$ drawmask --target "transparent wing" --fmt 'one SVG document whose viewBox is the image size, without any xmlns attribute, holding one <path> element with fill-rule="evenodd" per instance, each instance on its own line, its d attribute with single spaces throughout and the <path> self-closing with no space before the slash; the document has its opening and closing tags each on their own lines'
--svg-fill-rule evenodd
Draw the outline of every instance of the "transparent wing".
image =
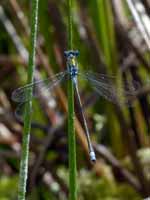
<svg viewBox="0 0 150 200">
<path fill-rule="evenodd" d="M 39 95 L 38 91 L 37 93 L 37 88 L 40 88 L 43 92 L 43 90 L 45 91 L 50 90 L 55 86 L 59 84 L 64 78 L 65 80 L 66 74 L 67 76 L 67 71 L 64 71 L 59 73 L 54 76 L 47 79 L 38 81 L 31 84 L 28 84 L 13 91 L 12 96 L 13 97 L 11 97 L 13 101 L 18 102 L 22 102 L 20 103 L 26 102 L 30 99 L 29 98 L 27 95 L 29 90 L 32 88 L 33 92 L 33 97 L 38 97 Z"/>
<path fill-rule="evenodd" d="M 16 109 L 15 112 L 15 116 L 18 121 L 23 122 L 23 116 L 25 111 L 25 107 L 26 103 L 24 101 L 23 103 L 19 103 L 19 104 Z M 32 113 L 32 110 L 29 111 Z"/>
<path fill-rule="evenodd" d="M 79 75 L 84 76 L 86 79 L 88 77 L 97 81 L 99 81 L 105 83 L 109 82 L 113 83 L 116 79 L 116 76 L 99 73 L 96 73 L 92 71 L 79 71 Z"/>
<path fill-rule="evenodd" d="M 89 82 L 92 87 L 99 95 L 112 102 L 116 104 L 123 104 L 131 106 L 132 102 L 131 100 L 135 99 L 136 92 L 140 87 L 140 83 L 134 81 L 126 86 L 126 88 L 123 87 L 119 85 L 118 87 L 114 85 L 116 77 L 103 74 L 99 74 L 88 71 L 86 72 L 79 72 L 79 75 L 83 78 L 89 81 Z"/>
</svg>

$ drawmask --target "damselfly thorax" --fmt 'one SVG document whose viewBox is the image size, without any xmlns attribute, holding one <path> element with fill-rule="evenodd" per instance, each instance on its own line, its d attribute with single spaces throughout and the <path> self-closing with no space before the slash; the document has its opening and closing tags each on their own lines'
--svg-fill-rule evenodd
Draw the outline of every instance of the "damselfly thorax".
<svg viewBox="0 0 150 200">
<path fill-rule="evenodd" d="M 66 64 L 67 62 L 67 70 L 70 77 L 73 81 L 75 85 L 77 83 L 78 67 L 77 57 L 79 54 L 79 52 L 77 51 L 65 51 L 65 55 L 67 60 Z"/>
</svg>

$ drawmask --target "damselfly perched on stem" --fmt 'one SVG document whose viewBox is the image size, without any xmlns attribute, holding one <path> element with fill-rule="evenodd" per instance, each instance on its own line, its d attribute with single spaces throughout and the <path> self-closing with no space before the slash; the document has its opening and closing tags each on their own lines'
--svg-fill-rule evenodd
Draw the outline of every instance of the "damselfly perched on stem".
<svg viewBox="0 0 150 200">
<path fill-rule="evenodd" d="M 15 90 L 12 94 L 12 98 L 15 102 L 24 103 L 30 100 L 30 99 L 27 95 L 29 90 L 32 88 L 33 93 L 33 97 L 38 97 L 39 93 L 37 92 L 36 88 L 39 87 L 44 90 L 48 90 L 47 91 L 52 89 L 61 82 L 67 78 L 71 78 L 73 82 L 74 88 L 76 92 L 80 107 L 84 125 L 89 151 L 89 153 L 91 161 L 96 161 L 96 158 L 94 150 L 91 143 L 90 136 L 88 128 L 82 107 L 82 105 L 78 87 L 78 77 L 80 77 L 88 81 L 92 87 L 99 95 L 112 102 L 119 105 L 124 104 L 130 104 L 130 103 L 129 99 L 135 95 L 137 88 L 138 85 L 136 84 L 126 87 L 126 89 L 120 87 L 119 90 L 114 87 L 113 80 L 115 77 L 104 75 L 106 74 L 99 74 L 88 71 L 81 72 L 78 68 L 77 57 L 80 53 L 77 51 L 71 50 L 69 51 L 65 51 L 64 54 L 66 58 L 67 65 L 67 69 L 64 71 L 59 73 L 54 76 L 47 79 L 35 82 L 31 84 L 28 84 Z"/>
</svg>

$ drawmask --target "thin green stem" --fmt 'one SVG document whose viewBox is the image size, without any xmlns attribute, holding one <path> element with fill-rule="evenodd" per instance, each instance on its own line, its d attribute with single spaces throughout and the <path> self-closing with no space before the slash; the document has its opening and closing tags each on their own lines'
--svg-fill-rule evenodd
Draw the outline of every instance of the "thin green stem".
<svg viewBox="0 0 150 200">
<path fill-rule="evenodd" d="M 74 88 L 73 84 L 71 80 L 69 80 L 68 83 L 68 133 L 69 151 L 69 200 L 77 200 L 77 191 L 76 174 L 76 145 L 74 123 Z"/>
<path fill-rule="evenodd" d="M 77 191 L 76 170 L 76 142 L 75 137 L 74 118 L 74 88 L 72 79 L 70 78 L 68 81 L 68 129 L 69 155 L 69 200 L 77 200 Z M 69 0 L 67 1 L 68 5 L 68 46 L 69 50 L 73 49 L 73 41 L 72 22 L 72 0 Z"/>
<path fill-rule="evenodd" d="M 20 168 L 19 187 L 18 196 L 18 200 L 25 200 L 26 190 L 27 179 L 28 173 L 28 168 L 29 150 L 30 133 L 31 125 L 31 117 L 32 99 L 32 87 L 27 93 L 26 95 L 28 95 L 30 99 L 30 101 L 26 103 L 25 109 L 24 120 L 23 138 L 22 151 Z M 39 0 L 32 0 L 32 8 L 31 13 L 32 11 L 31 24 L 31 32 L 30 45 L 29 58 L 28 77 L 28 83 L 34 82 L 33 81 L 33 74 L 35 65 L 35 61 L 36 43 L 37 33 L 38 15 L 38 6 Z"/>
<path fill-rule="evenodd" d="M 69 0 L 67 1 L 68 3 L 68 48 L 71 49 L 73 48 L 73 35 L 72 26 L 73 28 L 72 23 L 72 10 L 73 2 L 72 4 L 73 0 Z"/>
</svg>

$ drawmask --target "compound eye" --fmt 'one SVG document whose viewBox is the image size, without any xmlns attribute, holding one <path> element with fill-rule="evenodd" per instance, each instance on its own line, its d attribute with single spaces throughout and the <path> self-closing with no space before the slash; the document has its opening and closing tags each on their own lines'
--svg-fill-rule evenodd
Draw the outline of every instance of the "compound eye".
<svg viewBox="0 0 150 200">
<path fill-rule="evenodd" d="M 68 52 L 66 51 L 64 51 L 64 56 L 67 57 L 68 56 Z"/>
<path fill-rule="evenodd" d="M 74 56 L 78 56 L 79 55 L 79 51 L 77 50 L 73 52 L 74 54 Z"/>
</svg>

